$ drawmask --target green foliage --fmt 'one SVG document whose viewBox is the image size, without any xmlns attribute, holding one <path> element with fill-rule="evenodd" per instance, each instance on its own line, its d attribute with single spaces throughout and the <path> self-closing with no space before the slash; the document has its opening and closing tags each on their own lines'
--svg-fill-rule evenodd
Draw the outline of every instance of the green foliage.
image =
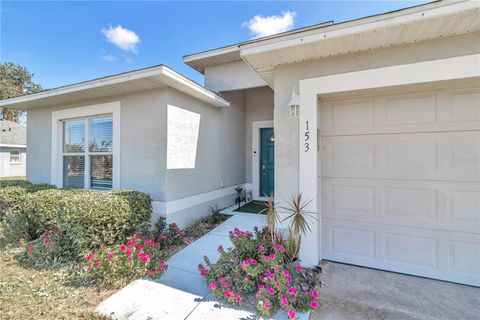
<svg viewBox="0 0 480 320">
<path fill-rule="evenodd" d="M 33 73 L 27 70 L 27 68 L 10 62 L 6 62 L 4 63 L 0 63 L 0 100 L 15 97 L 26 94 L 38 92 L 42 90 L 41 86 L 32 81 Z M 21 110 L 17 110 L 5 108 L 0 108 L 0 118 L 2 119 L 19 122 L 23 113 Z"/>
<path fill-rule="evenodd" d="M 7 186 L 9 187 L 4 187 L 0 189 L 0 207 L 2 220 L 10 216 L 14 215 L 18 213 L 23 209 L 23 205 L 28 192 L 26 188 L 18 186 Z"/>
<path fill-rule="evenodd" d="M 59 204 L 59 225 L 72 240 L 73 245 L 72 250 L 79 254 L 86 248 L 91 248 L 99 246 L 103 243 L 112 244 L 131 235 L 130 220 L 136 220 L 127 200 L 107 192 L 101 192 L 88 190 L 80 193 L 72 193 L 68 192 L 68 196 L 63 198 Z"/>
<path fill-rule="evenodd" d="M 26 180 L 0 180 L 0 189 L 8 187 L 21 187 L 26 188 L 31 186 L 32 184 L 32 183 Z"/>
<path fill-rule="evenodd" d="M 274 243 L 275 236 L 275 232 L 276 224 L 280 222 L 280 218 L 275 205 L 275 202 L 272 196 L 270 196 L 265 204 L 262 204 L 266 207 L 259 213 L 264 214 L 266 214 L 267 218 L 267 226 L 270 232 L 271 240 L 272 243 Z"/>
<path fill-rule="evenodd" d="M 131 219 L 129 219 L 127 227 L 127 233 L 131 235 L 136 232 L 141 233 L 146 232 L 149 228 L 149 223 L 151 218 L 152 210 L 151 198 L 149 194 L 141 192 L 129 190 L 112 190 L 107 192 L 121 198 L 127 201 L 130 208 L 131 214 Z"/>
<path fill-rule="evenodd" d="M 71 261 L 75 257 L 70 249 L 71 246 L 69 238 L 57 228 L 55 228 L 50 231 L 44 231 L 41 236 L 37 239 L 27 243 L 25 246 L 25 250 L 17 256 L 17 260 L 24 265 L 29 267 L 40 268 L 59 267 Z"/>
</svg>

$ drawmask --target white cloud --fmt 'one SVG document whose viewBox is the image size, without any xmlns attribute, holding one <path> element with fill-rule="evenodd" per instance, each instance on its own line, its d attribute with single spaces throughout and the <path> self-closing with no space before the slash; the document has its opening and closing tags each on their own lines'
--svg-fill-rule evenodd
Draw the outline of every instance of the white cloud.
<svg viewBox="0 0 480 320">
<path fill-rule="evenodd" d="M 110 26 L 108 29 L 104 28 L 100 31 L 105 35 L 107 41 L 115 45 L 121 49 L 125 51 L 129 51 L 137 53 L 137 46 L 141 41 L 140 37 L 133 31 L 122 27 L 120 24 L 115 27 Z"/>
<path fill-rule="evenodd" d="M 113 56 L 108 54 L 103 56 L 102 55 L 102 59 L 106 61 L 113 61 L 117 59 Z"/>
<path fill-rule="evenodd" d="M 294 25 L 294 17 L 296 16 L 296 12 L 290 11 L 286 11 L 279 15 L 266 16 L 260 15 L 256 15 L 250 20 L 242 24 L 243 27 L 247 27 L 250 31 L 254 38 L 258 38 L 287 31 L 292 29 Z"/>
</svg>

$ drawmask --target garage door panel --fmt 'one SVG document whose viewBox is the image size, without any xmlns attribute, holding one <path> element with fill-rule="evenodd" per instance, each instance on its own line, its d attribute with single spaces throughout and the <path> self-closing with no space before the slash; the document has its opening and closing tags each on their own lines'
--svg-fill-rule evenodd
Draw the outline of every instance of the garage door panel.
<svg viewBox="0 0 480 320">
<path fill-rule="evenodd" d="M 468 131 L 464 132 L 454 132 L 406 134 L 364 135 L 322 137 L 322 177 L 340 177 L 390 179 L 439 180 L 448 181 L 478 181 L 480 174 L 480 133 L 476 131 Z"/>
<path fill-rule="evenodd" d="M 320 102 L 321 145 L 319 157 L 321 172 L 320 188 L 322 224 L 322 257 L 331 260 L 480 286 L 480 88 L 472 88 L 383 96 L 363 96 L 357 99 L 339 99 Z"/>
<path fill-rule="evenodd" d="M 464 232 L 480 233 L 480 184 L 469 182 L 439 182 L 388 180 L 358 179 L 330 178 L 322 178 L 322 217 L 362 222 L 368 222 L 411 227 L 430 228 L 438 230 L 448 230 Z"/>
<path fill-rule="evenodd" d="M 321 136 L 364 134 L 446 131 L 467 130 L 480 130 L 480 88 L 474 88 L 457 90 L 407 94 L 385 97 L 376 97 L 338 100 L 334 101 L 323 101 L 321 111 Z"/>
<path fill-rule="evenodd" d="M 378 224 L 324 218 L 322 222 L 322 237 L 323 257 L 328 260 L 350 263 L 399 272 L 475 285 L 480 285 L 480 239 L 479 235 L 453 232 L 393 226 Z"/>
</svg>

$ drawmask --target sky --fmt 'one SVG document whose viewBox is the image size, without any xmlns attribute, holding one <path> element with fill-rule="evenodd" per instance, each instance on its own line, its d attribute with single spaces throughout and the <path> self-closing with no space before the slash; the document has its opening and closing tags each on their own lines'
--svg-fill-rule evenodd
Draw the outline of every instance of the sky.
<svg viewBox="0 0 480 320">
<path fill-rule="evenodd" d="M 420 4 L 428 1 L 288 1 L 248 2 L 218 1 L 208 2 L 118 1 L 74 2 L 70 1 L 26 2 L 1 0 L 0 5 L 0 62 L 10 61 L 27 67 L 35 75 L 33 80 L 47 89 L 155 65 L 164 64 L 195 81 L 203 85 L 203 76 L 183 62 L 183 56 L 232 44 L 263 36 L 332 20 L 340 22 Z"/>
</svg>

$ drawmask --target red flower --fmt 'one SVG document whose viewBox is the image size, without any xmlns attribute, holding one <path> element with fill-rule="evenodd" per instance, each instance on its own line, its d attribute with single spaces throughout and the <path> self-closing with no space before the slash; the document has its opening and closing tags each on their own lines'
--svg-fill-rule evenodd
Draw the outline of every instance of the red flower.
<svg viewBox="0 0 480 320">
<path fill-rule="evenodd" d="M 108 259 L 112 260 L 114 257 L 114 255 L 111 251 L 108 255 Z"/>
<path fill-rule="evenodd" d="M 87 261 L 91 261 L 94 257 L 94 254 L 93 253 L 89 253 L 87 257 Z"/>
<path fill-rule="evenodd" d="M 225 293 L 226 298 L 230 298 L 234 296 L 234 293 L 228 290 L 226 290 Z"/>
<path fill-rule="evenodd" d="M 157 263 L 160 265 L 164 265 L 165 261 L 164 263 L 164 260 L 161 260 Z"/>
<path fill-rule="evenodd" d="M 136 239 L 140 239 L 140 236 L 137 234 L 135 234 L 134 237 Z"/>
<path fill-rule="evenodd" d="M 126 251 L 126 255 L 128 255 L 132 254 L 133 250 L 130 248 L 129 247 Z"/>
<path fill-rule="evenodd" d="M 126 249 L 126 247 L 123 243 L 120 247 L 120 251 L 125 251 Z"/>
</svg>

